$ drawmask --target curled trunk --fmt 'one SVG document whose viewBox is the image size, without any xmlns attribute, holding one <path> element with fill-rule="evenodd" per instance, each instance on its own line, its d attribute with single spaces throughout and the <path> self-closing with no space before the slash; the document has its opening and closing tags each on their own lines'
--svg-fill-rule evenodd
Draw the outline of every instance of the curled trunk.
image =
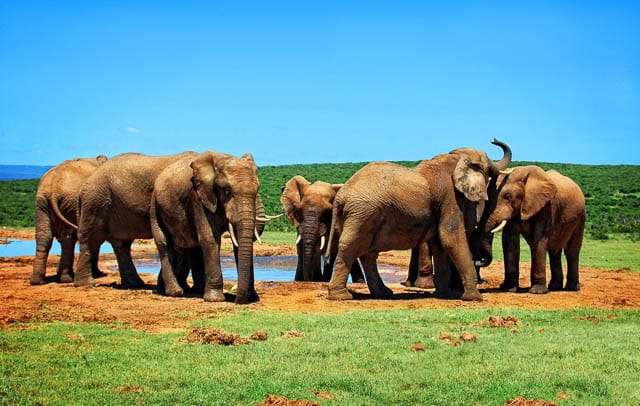
<svg viewBox="0 0 640 406">
<path fill-rule="evenodd" d="M 512 156 L 512 151 L 508 145 L 494 138 L 491 143 L 500 147 L 503 151 L 503 157 L 498 161 L 493 161 L 494 169 L 495 173 L 492 175 L 497 176 L 499 171 L 507 169 L 511 162 Z"/>
</svg>

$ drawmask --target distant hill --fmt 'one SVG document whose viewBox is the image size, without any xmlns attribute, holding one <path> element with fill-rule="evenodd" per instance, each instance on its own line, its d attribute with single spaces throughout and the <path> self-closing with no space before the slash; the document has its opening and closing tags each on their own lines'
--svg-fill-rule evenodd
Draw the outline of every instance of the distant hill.
<svg viewBox="0 0 640 406">
<path fill-rule="evenodd" d="M 42 166 L 20 165 L 0 165 L 0 181 L 12 180 L 35 179 L 39 179 L 45 172 L 49 170 L 52 166 Z"/>
</svg>

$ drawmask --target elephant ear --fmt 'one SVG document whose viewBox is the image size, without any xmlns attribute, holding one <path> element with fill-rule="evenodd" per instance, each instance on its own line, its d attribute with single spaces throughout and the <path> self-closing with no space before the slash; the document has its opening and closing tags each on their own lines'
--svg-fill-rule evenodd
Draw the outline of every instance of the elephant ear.
<svg viewBox="0 0 640 406">
<path fill-rule="evenodd" d="M 193 172 L 192 181 L 193 185 L 198 197 L 202 203 L 211 213 L 215 213 L 217 209 L 217 199 L 214 187 L 215 178 L 216 174 L 215 169 L 215 155 L 206 153 L 201 155 L 190 163 Z"/>
<path fill-rule="evenodd" d="M 458 162 L 453 172 L 452 178 L 455 188 L 462 193 L 468 200 L 476 202 L 486 200 L 488 200 L 487 190 L 486 192 L 487 185 L 484 174 L 480 169 L 482 167 L 480 163 L 474 163 L 469 156 L 463 155 L 461 159 Z"/>
<path fill-rule="evenodd" d="M 557 193 L 557 189 L 548 175 L 540 168 L 534 167 L 528 175 L 525 181 L 524 194 L 521 210 L 521 220 L 527 220 L 541 210 Z"/>
<path fill-rule="evenodd" d="M 339 183 L 341 184 L 332 184 L 331 186 L 335 194 L 336 193 L 344 186 L 344 183 Z"/>
<path fill-rule="evenodd" d="M 302 198 L 306 189 L 310 184 L 302 175 L 296 175 L 289 180 L 285 185 L 282 190 L 281 202 L 285 210 L 285 213 L 288 219 L 295 228 L 298 228 L 303 219 L 301 205 Z"/>
</svg>

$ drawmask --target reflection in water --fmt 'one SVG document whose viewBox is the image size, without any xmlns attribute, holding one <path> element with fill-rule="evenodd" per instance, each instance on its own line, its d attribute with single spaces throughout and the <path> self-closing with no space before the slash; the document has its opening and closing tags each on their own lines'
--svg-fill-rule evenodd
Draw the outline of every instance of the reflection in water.
<svg viewBox="0 0 640 406">
<path fill-rule="evenodd" d="M 294 281 L 297 260 L 296 256 L 272 256 L 262 257 L 257 255 L 254 259 L 254 276 L 256 281 Z M 0 257 L 31 256 L 35 255 L 35 240 L 20 240 L 10 239 L 0 241 Z M 406 273 L 395 267 L 379 264 L 380 275 L 385 282 L 398 282 L 406 278 Z M 233 257 L 221 257 L 223 276 L 224 280 L 237 280 L 237 273 Z M 156 255 L 155 260 L 149 261 L 133 260 L 140 273 L 158 274 L 161 267 Z M 60 244 L 55 240 L 50 251 L 51 255 L 60 255 Z M 111 245 L 106 243 L 101 246 L 100 253 L 113 253 Z M 76 254 L 79 248 L 76 244 Z"/>
</svg>

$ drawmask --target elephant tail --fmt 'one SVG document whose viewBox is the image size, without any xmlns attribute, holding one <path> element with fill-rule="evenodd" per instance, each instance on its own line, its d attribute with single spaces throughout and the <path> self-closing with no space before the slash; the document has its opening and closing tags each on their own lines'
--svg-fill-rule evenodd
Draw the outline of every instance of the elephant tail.
<svg viewBox="0 0 640 406">
<path fill-rule="evenodd" d="M 68 225 L 77 230 L 78 226 L 74 224 L 64 216 L 64 215 L 61 211 L 58 202 L 58 196 L 54 194 L 52 194 L 50 198 L 50 204 L 54 212 L 59 219 Z"/>
<path fill-rule="evenodd" d="M 342 224 L 343 213 L 344 203 L 336 199 L 334 202 L 334 206 L 332 212 L 332 219 L 331 223 L 328 243 L 328 247 L 325 256 L 327 258 L 331 258 L 337 255 L 338 247 L 338 241 L 341 230 Z"/>
</svg>

